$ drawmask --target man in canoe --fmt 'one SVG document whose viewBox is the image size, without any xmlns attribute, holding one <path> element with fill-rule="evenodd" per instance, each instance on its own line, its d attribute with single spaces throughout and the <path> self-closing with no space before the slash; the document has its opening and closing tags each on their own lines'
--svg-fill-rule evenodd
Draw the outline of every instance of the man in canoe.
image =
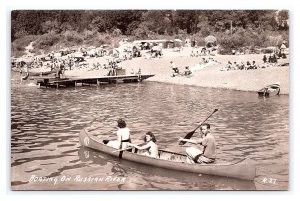
<svg viewBox="0 0 300 201">
<path fill-rule="evenodd" d="M 117 129 L 118 127 L 117 134 L 117 140 L 112 140 L 107 143 L 107 146 L 114 147 L 112 148 L 119 149 L 126 149 L 128 147 L 128 143 L 132 142 L 131 141 L 130 136 L 130 132 L 128 128 L 126 126 L 126 122 L 122 119 L 121 118 L 117 120 Z"/>
<path fill-rule="evenodd" d="M 210 129 L 210 125 L 211 124 L 205 123 L 200 126 L 201 135 L 202 133 L 201 138 L 197 140 L 185 139 L 181 137 L 177 140 L 187 142 L 198 145 L 202 145 L 202 149 L 199 149 L 194 147 L 190 147 L 186 149 L 187 157 L 187 163 L 193 164 L 194 163 L 211 163 L 215 161 L 216 153 L 215 151 L 216 147 L 216 142 L 214 136 L 211 134 Z"/>
</svg>

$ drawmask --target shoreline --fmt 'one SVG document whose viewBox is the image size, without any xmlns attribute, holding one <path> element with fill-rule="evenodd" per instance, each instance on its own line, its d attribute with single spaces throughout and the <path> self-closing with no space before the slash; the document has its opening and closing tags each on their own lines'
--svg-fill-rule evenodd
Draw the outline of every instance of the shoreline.
<svg viewBox="0 0 300 201">
<path fill-rule="evenodd" d="M 282 59 L 278 60 L 278 65 L 270 67 L 251 70 L 237 70 L 221 71 L 220 69 L 226 65 L 228 61 L 236 62 L 239 63 L 249 61 L 256 61 L 257 65 L 262 65 L 262 60 L 263 54 L 237 55 L 219 55 L 213 56 L 191 57 L 177 53 L 170 52 L 166 52 L 162 58 L 146 59 L 142 57 L 134 58 L 131 60 L 122 61 L 119 65 L 124 69 L 126 69 L 127 75 L 132 70 L 136 72 L 141 69 L 142 74 L 155 74 L 155 76 L 145 80 L 163 83 L 200 87 L 250 92 L 256 92 L 268 84 L 279 83 L 281 90 L 280 95 L 289 95 L 289 65 L 285 66 L 278 66 L 285 63 L 289 63 L 289 59 Z M 219 62 L 220 63 L 214 63 L 194 72 L 191 77 L 172 77 L 172 70 L 170 67 L 170 61 L 173 61 L 179 69 L 181 73 L 187 65 L 192 67 L 200 63 L 203 57 L 207 59 L 210 57 Z M 77 69 L 65 71 L 65 77 L 79 78 L 85 78 L 99 76 L 103 76 L 108 73 L 108 69 L 91 70 L 89 67 L 85 69 Z M 101 58 L 87 58 L 88 65 L 93 67 L 93 63 L 101 61 Z M 41 68 L 37 69 L 32 69 L 32 72 L 41 72 Z M 101 64 L 105 63 L 103 58 Z"/>
<path fill-rule="evenodd" d="M 256 93 L 259 91 L 257 90 L 258 91 L 250 90 L 244 90 L 233 88 L 216 87 L 210 86 L 204 86 L 189 84 L 179 84 L 167 82 L 159 81 L 148 80 L 147 78 L 146 82 L 162 83 L 164 84 L 175 85 L 173 84 L 178 85 L 185 86 L 198 87 L 202 88 L 213 89 L 226 90 L 240 92 Z M 287 93 L 281 93 L 281 91 L 279 95 L 285 96 L 289 96 L 289 94 Z M 143 82 L 145 82 L 144 80 Z"/>
</svg>

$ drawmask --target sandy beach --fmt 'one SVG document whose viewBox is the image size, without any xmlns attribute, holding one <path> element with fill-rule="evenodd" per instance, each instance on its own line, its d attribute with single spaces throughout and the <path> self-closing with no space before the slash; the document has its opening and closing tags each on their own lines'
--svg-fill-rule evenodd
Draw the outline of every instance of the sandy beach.
<svg viewBox="0 0 300 201">
<path fill-rule="evenodd" d="M 142 74 L 155 74 L 155 76 L 146 80 L 147 81 L 152 81 L 175 84 L 215 88 L 222 88 L 234 90 L 249 91 L 257 92 L 258 90 L 267 85 L 274 83 L 279 83 L 281 87 L 281 94 L 289 94 L 289 65 L 285 66 L 279 66 L 282 64 L 289 63 L 289 59 L 282 59 L 278 60 L 278 65 L 269 67 L 252 70 L 239 70 L 221 71 L 220 69 L 226 65 L 228 61 L 240 63 L 240 62 L 255 61 L 260 66 L 263 62 L 262 60 L 263 54 L 233 55 L 219 55 L 213 56 L 213 59 L 221 63 L 209 66 L 192 73 L 194 74 L 190 77 L 181 76 L 175 77 L 171 76 L 173 72 L 170 68 L 170 61 L 174 62 L 181 72 L 184 70 L 185 66 L 189 66 L 191 67 L 201 62 L 202 58 L 209 58 L 209 56 L 201 57 L 191 57 L 187 54 L 174 52 L 165 52 L 162 58 L 145 59 L 144 57 L 135 58 L 121 62 L 119 65 L 126 70 L 128 75 L 132 69 L 136 73 L 140 67 Z M 65 72 L 65 77 L 89 77 L 102 76 L 108 73 L 108 69 L 92 70 L 87 68 L 85 69 L 77 69 Z M 86 59 L 90 66 L 98 62 L 102 64 L 108 62 L 103 58 L 88 58 Z M 35 69 L 35 71 L 41 71 L 41 69 Z"/>
</svg>

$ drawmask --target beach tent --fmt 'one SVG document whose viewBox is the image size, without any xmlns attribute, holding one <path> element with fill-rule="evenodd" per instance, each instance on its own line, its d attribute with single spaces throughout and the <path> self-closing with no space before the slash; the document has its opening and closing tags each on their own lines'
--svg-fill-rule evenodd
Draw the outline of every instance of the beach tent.
<svg viewBox="0 0 300 201">
<path fill-rule="evenodd" d="M 212 46 L 216 46 L 217 39 L 215 39 L 217 38 L 211 35 L 210 35 L 205 38 L 205 42 L 206 46 L 211 47 Z"/>
<path fill-rule="evenodd" d="M 174 39 L 174 47 L 181 47 L 182 45 L 182 40 L 178 39 Z"/>
<path fill-rule="evenodd" d="M 117 49 L 113 49 L 109 51 L 109 55 L 118 54 L 119 54 L 119 51 Z"/>
<path fill-rule="evenodd" d="M 113 49 L 109 51 L 108 54 L 114 57 L 119 57 L 120 52 L 116 49 Z"/>
</svg>

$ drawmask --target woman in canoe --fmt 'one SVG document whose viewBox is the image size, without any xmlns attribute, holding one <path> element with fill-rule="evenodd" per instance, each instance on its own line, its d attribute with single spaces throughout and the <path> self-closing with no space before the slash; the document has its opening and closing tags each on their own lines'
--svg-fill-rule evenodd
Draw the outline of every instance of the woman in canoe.
<svg viewBox="0 0 300 201">
<path fill-rule="evenodd" d="M 108 146 L 118 149 L 126 149 L 131 141 L 130 136 L 130 131 L 126 126 L 126 122 L 122 119 L 118 119 L 117 124 L 117 129 L 118 127 L 117 134 L 117 140 L 113 140 L 108 142 L 107 145 Z"/>
<path fill-rule="evenodd" d="M 145 144 L 140 146 L 138 145 L 133 144 L 129 143 L 128 145 L 133 147 L 139 150 L 138 153 L 138 154 L 147 156 L 155 158 L 159 157 L 158 156 L 158 147 L 156 143 L 155 145 L 156 139 L 153 133 L 151 132 L 147 132 L 144 138 Z"/>
</svg>

